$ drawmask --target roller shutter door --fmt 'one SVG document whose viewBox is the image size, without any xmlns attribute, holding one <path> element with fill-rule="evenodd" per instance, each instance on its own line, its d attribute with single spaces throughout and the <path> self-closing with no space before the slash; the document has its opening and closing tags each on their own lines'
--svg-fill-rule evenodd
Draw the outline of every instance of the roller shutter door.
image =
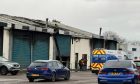
<svg viewBox="0 0 140 84">
<path fill-rule="evenodd" d="M 101 39 L 94 39 L 93 42 L 93 49 L 99 48 L 103 48 L 104 41 Z"/>
<path fill-rule="evenodd" d="M 65 57 L 71 56 L 70 55 L 70 51 L 71 41 L 71 37 L 67 35 L 56 35 L 56 42 L 57 42 L 60 53 L 60 56 Z"/>
<path fill-rule="evenodd" d="M 31 60 L 31 52 L 30 45 L 31 47 L 30 40 L 30 35 L 29 31 L 25 31 L 15 30 L 13 32 L 13 42 L 12 57 L 12 61 L 14 61 L 20 63 L 21 67 L 21 68 L 25 68 L 30 64 Z"/>
<path fill-rule="evenodd" d="M 109 49 L 112 50 L 116 50 L 116 42 L 114 41 L 110 41 L 109 45 Z"/>
<path fill-rule="evenodd" d="M 32 61 L 37 60 L 48 60 L 49 58 L 49 35 L 45 33 L 36 33 L 32 36 L 34 36 L 33 47 Z"/>
</svg>

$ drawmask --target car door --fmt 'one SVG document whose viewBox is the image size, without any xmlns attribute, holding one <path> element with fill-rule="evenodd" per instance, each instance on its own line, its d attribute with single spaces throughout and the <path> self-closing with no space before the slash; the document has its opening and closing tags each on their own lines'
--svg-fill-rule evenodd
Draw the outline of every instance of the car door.
<svg viewBox="0 0 140 84">
<path fill-rule="evenodd" d="M 58 62 L 57 63 L 59 70 L 60 73 L 62 77 L 66 77 L 65 76 L 67 72 L 67 70 L 66 70 L 64 65 L 62 63 Z"/>
<path fill-rule="evenodd" d="M 61 70 L 56 61 L 51 62 L 53 63 L 53 67 L 56 73 L 57 78 L 62 76 L 61 73 L 62 73 Z"/>
<path fill-rule="evenodd" d="M 55 68 L 57 78 L 58 77 L 64 77 L 64 75 L 63 66 L 61 65 L 56 61 L 55 62 L 54 60 L 53 65 Z"/>
</svg>

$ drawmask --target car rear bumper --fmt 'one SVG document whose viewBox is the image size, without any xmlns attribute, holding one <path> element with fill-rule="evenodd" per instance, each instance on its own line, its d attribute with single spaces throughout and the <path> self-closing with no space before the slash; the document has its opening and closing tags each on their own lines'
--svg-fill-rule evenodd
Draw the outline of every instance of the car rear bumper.
<svg viewBox="0 0 140 84">
<path fill-rule="evenodd" d="M 134 78 L 130 77 L 131 78 L 98 78 L 98 82 L 102 83 L 113 84 L 117 84 L 121 83 L 122 84 L 129 83 L 133 84 Z"/>
<path fill-rule="evenodd" d="M 33 76 L 32 73 L 27 73 L 26 76 L 27 74 L 27 78 L 40 79 L 51 79 L 52 75 L 50 74 L 37 74 L 40 76 Z"/>
</svg>

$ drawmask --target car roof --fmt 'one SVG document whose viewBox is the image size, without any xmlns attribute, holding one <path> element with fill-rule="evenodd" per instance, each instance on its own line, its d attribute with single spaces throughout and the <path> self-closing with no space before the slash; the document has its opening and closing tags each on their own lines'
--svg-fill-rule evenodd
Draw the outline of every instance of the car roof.
<svg viewBox="0 0 140 84">
<path fill-rule="evenodd" d="M 33 62 L 48 62 L 57 61 L 58 63 L 58 60 L 36 60 Z"/>
<path fill-rule="evenodd" d="M 117 61 L 122 62 L 134 62 L 131 60 L 108 60 L 109 63 L 110 61 L 113 62 L 119 62 Z"/>
</svg>

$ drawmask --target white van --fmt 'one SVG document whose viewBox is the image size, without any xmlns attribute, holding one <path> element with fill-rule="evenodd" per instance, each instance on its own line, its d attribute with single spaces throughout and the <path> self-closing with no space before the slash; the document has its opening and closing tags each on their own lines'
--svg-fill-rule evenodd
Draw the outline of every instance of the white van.
<svg viewBox="0 0 140 84">
<path fill-rule="evenodd" d="M 123 60 L 127 59 L 127 53 L 121 50 L 105 50 L 106 52 L 106 54 L 111 54 L 116 56 L 119 60 Z"/>
</svg>

